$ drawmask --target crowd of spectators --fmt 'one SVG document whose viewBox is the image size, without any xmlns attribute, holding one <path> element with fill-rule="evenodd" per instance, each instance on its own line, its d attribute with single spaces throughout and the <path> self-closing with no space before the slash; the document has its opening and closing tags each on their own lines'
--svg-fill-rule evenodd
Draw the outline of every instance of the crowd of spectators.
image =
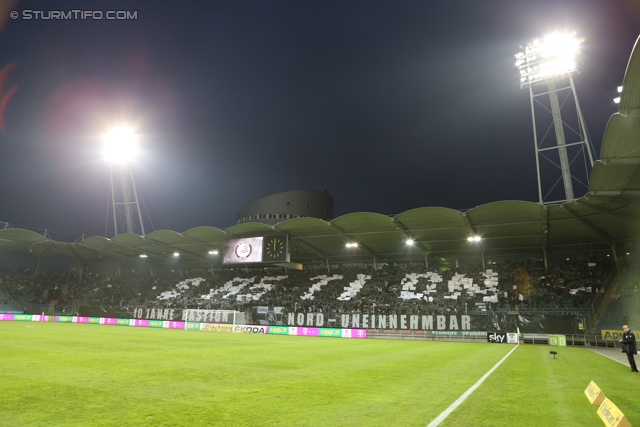
<svg viewBox="0 0 640 427">
<path fill-rule="evenodd" d="M 377 269 L 364 265 L 358 268 L 332 268 L 330 272 L 320 269 L 298 271 L 279 268 L 200 269 L 189 271 L 186 278 L 175 272 L 151 276 L 142 274 L 86 273 L 81 277 L 74 273 L 33 275 L 28 272 L 3 272 L 0 287 L 29 312 L 50 311 L 52 303 L 56 312 L 79 310 L 80 305 L 128 308 L 179 308 L 224 309 L 251 312 L 255 306 L 283 307 L 288 312 L 432 314 L 452 314 L 494 311 L 561 310 L 578 312 L 589 306 L 597 294 L 603 293 L 613 267 L 605 261 L 566 261 L 546 270 L 541 263 L 524 262 L 491 264 L 485 269 L 475 266 L 428 268 L 424 266 L 393 263 L 386 264 Z M 495 286 L 484 293 L 473 293 L 468 287 L 452 293 L 451 280 L 460 278 L 481 286 L 488 276 L 496 280 Z M 406 296 L 407 280 L 412 280 L 411 297 Z"/>
<path fill-rule="evenodd" d="M 75 273 L 51 274 L 44 274 L 34 275 L 30 272 L 20 269 L 14 272 L 5 270 L 0 275 L 0 286 L 4 292 L 12 301 L 5 300 L 4 303 L 14 302 L 17 306 L 25 311 L 46 311 L 51 305 L 55 311 L 64 311 L 72 300 L 83 291 L 83 284 Z"/>
<path fill-rule="evenodd" d="M 383 269 L 373 273 L 372 277 L 353 300 L 345 302 L 336 301 L 335 295 L 340 293 L 346 280 L 342 283 L 332 282 L 326 286 L 328 291 L 318 293 L 318 299 L 296 302 L 298 307 L 306 311 L 317 311 L 330 312 L 332 309 L 339 313 L 358 312 L 370 312 L 406 314 L 435 314 L 492 311 L 513 311 L 533 309 L 547 310 L 552 309 L 579 310 L 589 305 L 598 293 L 603 291 L 611 270 L 609 265 L 590 265 L 586 262 L 565 262 L 546 272 L 542 264 L 508 263 L 491 265 L 491 272 L 497 273 L 498 283 L 495 294 L 498 301 L 484 302 L 486 294 L 471 294 L 462 290 L 456 299 L 445 298 L 452 294 L 448 288 L 449 281 L 456 275 L 472 279 L 473 283 L 481 283 L 484 279 L 483 272 L 488 271 L 476 266 L 466 266 L 439 271 L 435 270 L 444 279 L 436 285 L 437 292 L 431 294 L 434 298 L 406 299 L 400 298 L 403 280 L 412 274 L 419 274 L 434 270 L 423 267 L 405 267 L 397 265 L 386 265 Z M 430 284 L 426 278 L 420 278 L 414 292 L 419 295 Z M 289 298 L 295 298 L 300 290 L 294 288 Z M 288 310 L 292 308 L 290 299 L 284 305 Z"/>
</svg>

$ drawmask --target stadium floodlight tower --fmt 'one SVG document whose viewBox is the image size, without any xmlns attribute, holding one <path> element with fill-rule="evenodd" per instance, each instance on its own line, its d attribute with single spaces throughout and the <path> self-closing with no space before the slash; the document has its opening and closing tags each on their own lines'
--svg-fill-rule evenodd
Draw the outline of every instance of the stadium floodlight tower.
<svg viewBox="0 0 640 427">
<path fill-rule="evenodd" d="M 588 167 L 593 167 L 594 161 L 588 134 L 576 92 L 572 74 L 578 71 L 578 66 L 581 40 L 569 33 L 555 33 L 527 44 L 516 56 L 516 65 L 520 73 L 520 87 L 529 89 L 535 146 L 539 204 L 572 201 L 576 199 L 573 187 L 573 179 L 588 188 L 587 153 L 589 162 Z M 540 157 L 547 159 L 561 170 L 561 175 L 544 197 L 541 180 Z M 550 113 L 552 120 L 542 138 L 539 141 L 536 123 L 536 106 Z M 586 183 L 572 174 L 572 164 L 581 153 L 584 160 Z M 545 200 L 560 181 L 562 179 L 564 186 L 564 199 L 549 201 Z M 577 124 L 568 123 L 562 119 L 562 110 L 577 112 Z M 555 129 L 556 146 L 543 146 L 546 137 L 550 135 L 551 125 Z M 578 137 L 579 141 L 567 143 L 565 136 L 565 128 Z M 558 151 L 559 164 L 545 154 L 552 149 Z M 568 151 L 569 146 L 577 150 L 577 154 L 570 161 Z M 549 104 L 546 105 L 538 99 L 545 95 L 549 95 Z M 567 101 L 573 93 L 573 105 Z M 559 94 L 565 95 L 561 104 Z"/>
<path fill-rule="evenodd" d="M 110 199 L 113 209 L 113 222 L 116 237 L 120 230 L 127 233 L 135 233 L 138 229 L 143 237 L 145 233 L 138 196 L 131 165 L 137 152 L 136 136 L 130 128 L 120 127 L 114 129 L 105 135 L 103 139 L 105 144 L 104 156 L 110 167 Z M 136 227 L 134 216 L 134 209 L 136 209 L 140 227 Z M 119 218 L 125 220 L 119 222 Z M 115 181 L 119 181 L 118 186 Z"/>
</svg>

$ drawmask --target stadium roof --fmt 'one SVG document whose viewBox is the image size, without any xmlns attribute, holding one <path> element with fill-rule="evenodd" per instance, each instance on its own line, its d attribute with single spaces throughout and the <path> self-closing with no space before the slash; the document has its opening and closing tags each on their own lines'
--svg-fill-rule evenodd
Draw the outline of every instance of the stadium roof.
<svg viewBox="0 0 640 427">
<path fill-rule="evenodd" d="M 106 261 L 126 263 L 139 260 L 139 255 L 146 254 L 148 262 L 159 263 L 175 262 L 174 252 L 179 252 L 181 265 L 219 265 L 221 257 L 208 254 L 210 250 L 222 251 L 223 242 L 228 238 L 289 234 L 292 261 L 302 264 L 318 258 L 342 263 L 358 258 L 395 259 L 426 254 L 446 256 L 479 253 L 482 249 L 487 256 L 519 251 L 541 254 L 542 250 L 577 245 L 602 244 L 619 246 L 640 239 L 640 50 L 636 41 L 625 75 L 618 112 L 611 117 L 605 130 L 600 157 L 592 170 L 588 194 L 574 202 L 547 206 L 525 201 L 502 201 L 485 204 L 465 212 L 439 207 L 429 207 L 413 209 L 391 217 L 375 213 L 350 213 L 328 222 L 312 218 L 298 218 L 285 221 L 273 227 L 259 223 L 242 223 L 225 230 L 206 226 L 193 228 L 181 234 L 167 230 L 155 231 L 143 237 L 135 234 L 122 234 L 113 238 L 91 237 L 75 243 L 56 242 L 29 230 L 8 228 L 0 231 L 0 254 L 14 253 L 35 258 L 69 258 L 83 264 Z M 481 245 L 466 238 L 476 235 L 482 238 Z M 346 248 L 345 243 L 358 242 L 358 248 Z M 407 238 L 416 241 L 413 246 L 406 245 Z"/>
</svg>

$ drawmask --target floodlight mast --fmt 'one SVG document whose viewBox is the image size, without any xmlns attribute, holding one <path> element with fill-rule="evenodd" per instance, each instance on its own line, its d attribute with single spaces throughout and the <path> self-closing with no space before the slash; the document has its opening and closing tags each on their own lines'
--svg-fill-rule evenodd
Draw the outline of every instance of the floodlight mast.
<svg viewBox="0 0 640 427">
<path fill-rule="evenodd" d="M 536 159 L 539 204 L 572 201 L 576 199 L 573 187 L 573 178 L 571 172 L 571 164 L 567 150 L 568 146 L 582 145 L 589 158 L 589 165 L 593 168 L 594 160 L 584 119 L 578 100 L 572 75 L 577 69 L 581 41 L 572 34 L 565 34 L 560 33 L 547 36 L 542 39 L 537 39 L 525 46 L 522 52 L 516 53 L 516 66 L 520 72 L 520 86 L 529 89 Z M 554 149 L 558 150 L 559 160 L 565 195 L 565 200 L 546 201 L 542 194 L 540 163 L 541 152 Z M 541 148 L 537 133 L 535 107 L 536 102 L 540 103 L 536 98 L 545 94 L 549 94 L 549 101 L 556 138 L 556 147 Z M 580 141 L 567 144 L 564 131 L 563 121 L 561 113 L 562 106 L 558 98 L 558 93 L 567 89 L 573 94 L 578 120 L 578 131 L 574 131 L 580 136 Z M 557 84 L 567 80 L 570 84 L 558 88 Z M 546 86 L 547 91 L 543 92 L 535 89 L 541 86 Z"/>
<path fill-rule="evenodd" d="M 124 216 L 124 224 L 123 231 L 127 233 L 134 233 L 136 229 L 133 213 L 134 205 L 137 211 L 141 234 L 143 237 L 145 234 L 144 223 L 143 223 L 137 190 L 131 165 L 131 162 L 135 156 L 135 135 L 129 129 L 123 128 L 118 128 L 108 134 L 103 138 L 106 144 L 105 151 L 105 158 L 109 164 L 110 172 L 110 182 L 111 202 L 113 210 L 114 234 L 117 236 L 120 230 L 118 226 L 118 216 Z M 115 175 L 120 182 L 120 191 L 117 190 L 117 186 L 113 176 Z M 113 169 L 118 169 L 119 173 L 115 174 Z M 133 200 L 130 198 L 133 192 Z"/>
</svg>

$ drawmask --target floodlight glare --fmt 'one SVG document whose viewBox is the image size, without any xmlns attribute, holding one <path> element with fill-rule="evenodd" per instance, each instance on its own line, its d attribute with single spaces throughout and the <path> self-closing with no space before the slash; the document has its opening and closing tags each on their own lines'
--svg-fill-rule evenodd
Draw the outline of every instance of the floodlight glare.
<svg viewBox="0 0 640 427">
<path fill-rule="evenodd" d="M 207 254 L 214 255 L 218 255 L 219 252 L 216 250 L 211 250 L 207 252 L 209 253 Z"/>
<path fill-rule="evenodd" d="M 621 99 L 620 97 L 617 97 L 613 99 L 614 103 L 619 104 Z"/>
<path fill-rule="evenodd" d="M 472 242 L 480 242 L 482 240 L 480 236 L 469 236 L 467 239 L 467 241 Z"/>
<path fill-rule="evenodd" d="M 405 241 L 406 245 L 411 246 L 415 245 L 414 244 L 414 239 L 408 239 Z"/>
<path fill-rule="evenodd" d="M 592 168 L 595 163 L 584 118 L 579 105 L 572 74 L 577 72 L 580 64 L 581 44 L 584 40 L 576 37 L 575 33 L 559 32 L 532 41 L 525 46 L 520 46 L 521 51 L 515 55 L 516 59 L 515 66 L 519 69 L 520 79 L 520 87 L 528 89 L 530 96 L 536 159 L 539 204 L 544 203 L 540 164 L 540 160 L 549 159 L 541 151 L 552 149 L 556 149 L 560 160 L 559 165 L 564 188 L 565 199 L 556 202 L 575 200 L 571 163 L 565 145 L 584 145 L 581 152 L 584 157 L 588 156 Z M 562 111 L 569 94 L 573 94 L 574 105 L 565 107 L 574 107 L 577 114 L 577 123 L 566 124 L 572 131 L 576 125 L 579 131 L 574 131 L 580 138 L 579 142 L 572 143 L 567 141 L 565 135 L 565 123 L 562 119 Z M 551 113 L 552 125 L 548 129 L 540 141 L 538 135 L 539 125 L 535 113 L 536 105 Z M 555 139 L 557 147 L 541 147 L 552 126 L 555 131 Z M 547 94 L 549 98 L 548 106 L 536 98 Z M 560 101 L 559 92 L 569 90 L 568 94 Z M 551 194 L 555 187 L 555 183 L 546 195 Z"/>
<path fill-rule="evenodd" d="M 174 252 L 173 255 L 174 257 L 178 257 L 180 254 L 178 252 Z"/>
<path fill-rule="evenodd" d="M 142 258 L 146 258 L 149 257 L 145 254 L 140 254 L 139 257 Z"/>
<path fill-rule="evenodd" d="M 618 86 L 617 88 L 617 92 L 620 93 L 622 92 L 623 88 L 623 86 Z"/>
<path fill-rule="evenodd" d="M 346 246 L 348 248 L 354 248 L 358 247 L 358 243 L 357 242 L 353 242 L 351 243 L 347 243 Z"/>
<path fill-rule="evenodd" d="M 567 74 L 577 71 L 578 58 L 580 51 L 580 45 L 583 40 L 575 38 L 575 34 L 563 33 L 553 33 L 541 39 L 537 39 L 525 46 L 522 51 L 515 55 L 516 59 L 516 66 L 520 72 L 520 81 L 521 87 L 544 81 L 550 78 Z"/>
<path fill-rule="evenodd" d="M 113 163 L 126 163 L 132 161 L 137 153 L 136 137 L 133 131 L 129 128 L 120 127 L 122 128 L 115 128 L 103 137 L 105 143 L 104 156 L 106 161 Z"/>
</svg>

